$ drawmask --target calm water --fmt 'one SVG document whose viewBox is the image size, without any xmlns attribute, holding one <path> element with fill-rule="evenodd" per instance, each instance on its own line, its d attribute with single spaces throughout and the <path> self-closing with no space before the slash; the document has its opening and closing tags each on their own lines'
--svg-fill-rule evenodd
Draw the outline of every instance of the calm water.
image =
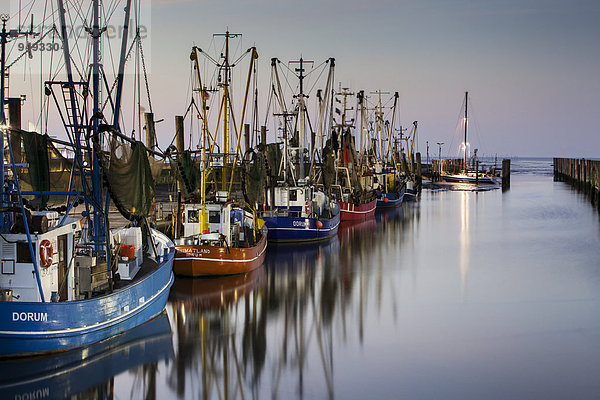
<svg viewBox="0 0 600 400">
<path fill-rule="evenodd" d="M 337 238 L 316 247 L 270 247 L 265 267 L 249 275 L 209 280 L 178 279 L 173 288 L 167 314 L 141 333 L 106 350 L 82 364 L 76 363 L 15 385 L 0 398 L 59 398 L 83 391 L 80 397 L 183 399 L 433 399 L 600 398 L 600 217 L 588 200 L 562 183 L 553 182 L 549 160 L 514 160 L 511 190 L 487 192 L 424 190 L 420 200 L 391 213 L 377 215 L 376 221 L 342 227 Z"/>
</svg>

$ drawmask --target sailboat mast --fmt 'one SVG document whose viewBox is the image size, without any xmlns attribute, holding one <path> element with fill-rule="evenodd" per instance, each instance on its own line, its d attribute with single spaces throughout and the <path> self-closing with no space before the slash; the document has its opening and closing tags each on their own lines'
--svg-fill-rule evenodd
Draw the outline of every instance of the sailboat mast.
<svg viewBox="0 0 600 400">
<path fill-rule="evenodd" d="M 465 107 L 464 128 L 464 160 L 463 168 L 466 173 L 467 169 L 467 162 L 468 156 L 467 151 L 468 141 L 467 143 L 468 117 L 468 92 L 465 92 Z"/>
</svg>

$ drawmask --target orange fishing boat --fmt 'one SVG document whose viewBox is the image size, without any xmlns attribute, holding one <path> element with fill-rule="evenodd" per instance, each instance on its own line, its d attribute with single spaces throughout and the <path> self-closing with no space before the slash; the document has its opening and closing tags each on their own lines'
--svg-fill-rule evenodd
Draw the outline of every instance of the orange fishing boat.
<svg viewBox="0 0 600 400">
<path fill-rule="evenodd" d="M 186 202 L 178 205 L 174 220 L 174 238 L 176 252 L 173 268 L 175 274 L 194 277 L 241 274 L 254 270 L 262 264 L 265 256 L 267 243 L 267 228 L 262 220 L 257 218 L 255 209 L 250 204 L 231 201 L 241 197 L 236 171 L 240 168 L 243 157 L 240 139 L 241 126 L 235 126 L 235 120 L 244 121 L 244 107 L 241 118 L 234 118 L 229 88 L 232 66 L 229 62 L 229 40 L 241 35 L 227 32 L 223 35 L 225 39 L 225 52 L 221 54 L 222 62 L 217 62 L 218 76 L 217 82 L 209 82 L 209 87 L 218 87 L 221 94 L 221 105 L 216 120 L 216 128 L 211 132 L 208 121 L 213 119 L 207 112 L 216 108 L 208 106 L 209 99 L 198 59 L 202 55 L 207 55 L 200 49 L 194 46 L 191 56 L 198 91 L 193 91 L 200 98 L 192 104 L 200 104 L 201 119 L 199 152 L 178 152 L 178 170 L 188 194 Z M 249 81 L 257 55 L 256 50 L 253 46 L 245 53 L 250 55 Z M 222 125 L 221 145 L 217 145 L 218 131 Z M 215 62 L 214 58 L 208 57 L 208 61 Z M 248 97 L 248 87 L 244 97 Z"/>
<path fill-rule="evenodd" d="M 177 245 L 175 258 L 174 269 L 175 273 L 179 275 L 198 277 L 202 276 L 242 274 L 253 270 L 262 265 L 266 254 L 267 240 L 267 229 L 264 225 L 259 240 L 254 247 L 235 247 L 223 246 L 218 242 L 211 246 L 209 241 L 204 244 Z"/>
</svg>

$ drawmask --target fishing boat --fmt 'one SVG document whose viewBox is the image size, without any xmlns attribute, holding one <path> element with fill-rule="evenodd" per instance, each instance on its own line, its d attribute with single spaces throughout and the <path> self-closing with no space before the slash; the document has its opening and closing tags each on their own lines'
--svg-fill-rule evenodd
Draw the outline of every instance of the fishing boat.
<svg viewBox="0 0 600 400">
<path fill-rule="evenodd" d="M 372 147 L 365 158 L 364 153 L 361 149 L 361 163 L 364 167 L 366 161 L 374 171 L 378 186 L 377 189 L 377 198 L 376 209 L 386 209 L 400 206 L 403 202 L 406 191 L 406 185 L 408 178 L 399 161 L 395 155 L 399 149 L 392 147 L 395 118 L 396 119 L 399 94 L 396 91 L 393 96 L 393 105 L 391 108 L 391 122 L 383 119 L 385 118 L 384 107 L 382 103 L 382 95 L 390 93 L 379 91 L 374 92 L 378 97 L 378 101 L 375 110 L 375 137 L 368 142 L 375 142 L 377 145 Z M 359 107 L 361 110 L 361 126 L 365 125 L 364 121 L 367 110 L 365 97 L 363 93 L 359 93 Z M 388 145 L 383 145 L 386 140 Z M 402 132 L 402 126 L 399 131 Z"/>
<path fill-rule="evenodd" d="M 268 240 L 275 242 L 303 242 L 325 240 L 336 235 L 340 221 L 340 208 L 336 201 L 331 200 L 322 190 L 318 190 L 313 182 L 317 146 L 313 139 L 310 158 L 305 156 L 309 151 L 306 144 L 306 134 L 311 128 L 306 103 L 308 96 L 304 91 L 305 66 L 313 61 L 297 60 L 289 63 L 299 65 L 295 70 L 299 83 L 299 93 L 294 95 L 295 103 L 294 112 L 288 112 L 283 101 L 279 102 L 282 109 L 274 115 L 283 117 L 283 154 L 277 165 L 271 165 L 271 169 L 275 169 L 279 172 L 273 178 L 265 196 L 264 210 L 260 214 L 268 229 Z M 277 67 L 280 61 L 273 58 L 272 66 L 277 88 L 273 92 L 283 98 Z M 334 68 L 334 59 L 329 59 L 324 65 L 329 67 L 327 86 L 324 91 L 329 94 Z M 319 121 L 318 136 L 322 134 L 323 115 L 326 111 L 326 102 L 321 101 L 319 113 Z M 292 128 L 288 127 L 289 121 L 288 117 L 293 117 Z M 311 138 L 316 136 L 311 131 Z M 290 141 L 290 130 L 293 136 Z M 260 185 L 259 181 L 253 185 Z"/>
<path fill-rule="evenodd" d="M 123 35 L 119 74 L 115 79 L 117 89 L 107 103 L 109 107 L 101 110 L 100 81 L 108 79 L 101 69 L 99 51 L 90 52 L 92 59 L 85 64 L 89 69 L 76 81 L 74 77 L 63 0 L 57 1 L 64 58 L 65 80 L 44 82 L 47 101 L 53 99 L 63 121 L 68 141 L 21 130 L 18 118 L 7 122 L 4 114 L 6 72 L 5 47 L 8 40 L 18 38 L 18 34 L 6 33 L 7 16 L 2 18 L 2 75 L 0 81 L 0 145 L 8 150 L 8 156 L 0 158 L 0 295 L 0 357 L 19 357 L 71 350 L 99 342 L 129 330 L 152 319 L 163 311 L 174 279 L 172 270 L 175 248 L 170 238 L 150 228 L 146 216 L 152 202 L 153 180 L 150 171 L 149 150 L 142 143 L 120 133 L 119 116 L 128 34 Z M 69 170 L 66 190 L 55 190 L 48 160 L 60 153 L 54 145 L 58 143 L 70 149 L 72 157 L 61 161 Z M 97 50 L 108 20 L 100 20 L 100 1 L 92 0 L 89 12 L 91 45 Z M 113 204 L 132 222 L 131 226 L 110 230 L 109 205 Z M 132 191 L 120 178 L 133 182 L 146 182 Z M 49 199 L 66 198 L 60 207 L 51 208 Z M 124 190 L 134 193 L 138 202 L 120 196 Z M 24 190 L 25 175 L 29 177 L 31 190 Z M 26 160 L 21 160 L 21 145 L 17 138 L 22 140 Z M 126 7 L 124 21 L 129 21 L 130 8 Z M 106 121 L 111 110 L 113 114 L 112 124 Z"/>
<path fill-rule="evenodd" d="M 323 152 L 324 178 L 329 182 L 324 185 L 330 186 L 333 193 L 336 193 L 341 212 L 341 221 L 360 221 L 374 217 L 377 201 L 375 177 L 372 170 L 362 168 L 356 151 L 354 139 L 351 130 L 354 121 L 348 119 L 346 114 L 350 109 L 346 98 L 353 95 L 347 88 L 340 89 L 336 94 L 342 98 L 341 103 L 342 110 L 336 109 L 336 113 L 340 114 L 341 119 L 340 123 L 335 125 L 332 136 L 328 141 Z M 334 161 L 333 177 L 326 177 L 328 169 L 331 172 L 332 168 L 327 168 L 327 163 Z M 340 142 L 338 152 L 338 137 Z"/>
<path fill-rule="evenodd" d="M 217 77 L 221 104 L 217 120 L 222 123 L 221 142 L 221 152 L 216 152 L 219 122 L 212 134 L 209 130 L 209 88 L 203 85 L 203 78 L 198 60 L 204 53 L 198 46 L 192 49 L 191 58 L 198 87 L 201 119 L 199 151 L 193 152 L 177 149 L 178 163 L 186 188 L 188 199 L 178 206 L 175 215 L 177 226 L 174 230 L 176 253 L 174 267 L 175 274 L 194 277 L 237 274 L 249 272 L 262 265 L 265 255 L 267 243 L 267 228 L 263 221 L 258 218 L 255 210 L 250 204 L 237 200 L 241 195 L 241 188 L 234 187 L 235 178 L 240 176 L 242 158 L 241 153 L 241 126 L 235 125 L 229 88 L 231 80 L 232 66 L 229 60 L 229 40 L 241 35 L 225 32 L 225 49 L 216 65 L 219 71 Z M 253 46 L 245 53 L 250 55 L 248 82 L 257 56 L 256 50 Z M 237 135 L 237 143 L 230 141 L 231 130 Z M 192 176 L 200 176 L 195 187 Z M 244 121 L 245 108 L 243 107 L 240 122 Z M 245 106 L 248 93 L 248 86 L 243 100 Z M 232 143 L 237 145 L 231 153 L 230 147 Z M 183 138 L 177 141 L 183 144 Z"/>
<path fill-rule="evenodd" d="M 17 399 L 57 399 L 76 398 L 84 393 L 87 398 L 105 398 L 101 395 L 112 391 L 114 377 L 125 372 L 154 363 L 172 360 L 174 355 L 171 327 L 167 313 L 164 311 L 153 319 L 113 337 L 76 350 L 32 358 L 17 358 L 3 361 L 0 365 L 0 391 L 4 398 Z M 139 383 L 152 381 L 139 379 Z"/>
<path fill-rule="evenodd" d="M 470 157 L 470 146 L 468 140 L 468 99 L 468 92 L 465 92 L 464 109 L 464 117 L 463 121 L 464 127 L 464 140 L 461 144 L 461 150 L 463 153 L 462 161 L 458 167 L 459 171 L 450 171 L 442 167 L 444 163 L 440 163 L 440 168 L 443 168 L 439 173 L 440 180 L 451 183 L 484 184 L 496 184 L 495 176 L 479 169 L 477 158 L 477 149 L 475 149 L 473 157 Z M 469 166 L 471 163 L 471 169 Z"/>
</svg>

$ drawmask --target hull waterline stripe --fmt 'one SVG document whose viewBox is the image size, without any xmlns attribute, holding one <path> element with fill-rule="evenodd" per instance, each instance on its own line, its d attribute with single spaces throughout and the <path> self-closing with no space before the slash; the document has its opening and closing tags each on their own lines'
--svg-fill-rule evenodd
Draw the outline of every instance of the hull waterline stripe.
<svg viewBox="0 0 600 400">
<path fill-rule="evenodd" d="M 361 214 L 368 213 L 374 210 L 375 210 L 375 206 L 374 208 L 364 211 L 359 211 L 349 210 L 342 209 L 342 211 L 350 213 L 354 213 Z"/>
</svg>

